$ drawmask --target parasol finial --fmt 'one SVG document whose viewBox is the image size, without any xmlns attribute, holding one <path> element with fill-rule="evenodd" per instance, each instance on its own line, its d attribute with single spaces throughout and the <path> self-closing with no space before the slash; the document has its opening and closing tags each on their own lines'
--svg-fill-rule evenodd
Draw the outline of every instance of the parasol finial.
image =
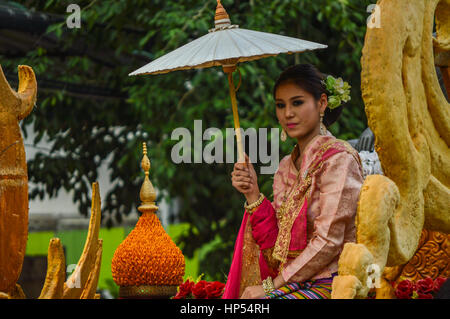
<svg viewBox="0 0 450 319">
<path fill-rule="evenodd" d="M 227 26 L 231 25 L 231 21 L 225 9 L 222 5 L 220 0 L 217 0 L 217 4 L 215 16 L 215 26 L 216 28 L 220 26 Z"/>
</svg>

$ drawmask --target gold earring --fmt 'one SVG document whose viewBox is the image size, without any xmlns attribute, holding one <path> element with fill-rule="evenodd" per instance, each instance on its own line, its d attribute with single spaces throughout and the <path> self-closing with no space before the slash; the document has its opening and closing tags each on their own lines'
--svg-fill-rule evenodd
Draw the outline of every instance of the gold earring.
<svg viewBox="0 0 450 319">
<path fill-rule="evenodd" d="M 285 142 L 287 138 L 287 135 L 283 127 L 282 130 L 281 135 L 280 137 L 281 141 Z"/>
<path fill-rule="evenodd" d="M 327 134 L 327 130 L 325 125 L 323 123 L 323 119 L 324 115 L 322 112 L 320 115 L 320 135 L 325 135 Z"/>
</svg>

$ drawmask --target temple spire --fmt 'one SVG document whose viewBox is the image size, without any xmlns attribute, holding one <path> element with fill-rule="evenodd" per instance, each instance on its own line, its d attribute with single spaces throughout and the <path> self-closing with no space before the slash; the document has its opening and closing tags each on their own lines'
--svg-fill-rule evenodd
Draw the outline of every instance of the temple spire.
<svg viewBox="0 0 450 319">
<path fill-rule="evenodd" d="M 145 173 L 144 181 L 141 187 L 140 194 L 141 205 L 138 208 L 139 211 L 143 213 L 148 212 L 154 212 L 159 208 L 155 205 L 156 193 L 152 184 L 149 178 L 149 172 L 151 165 L 149 158 L 147 156 L 147 147 L 145 141 L 143 144 L 143 157 L 141 162 L 141 166 Z"/>
</svg>

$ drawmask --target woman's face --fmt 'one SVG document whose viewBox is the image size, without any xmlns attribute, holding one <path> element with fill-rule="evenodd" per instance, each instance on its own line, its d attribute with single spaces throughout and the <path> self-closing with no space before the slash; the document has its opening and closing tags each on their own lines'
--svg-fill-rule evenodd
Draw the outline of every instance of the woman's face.
<svg viewBox="0 0 450 319">
<path fill-rule="evenodd" d="M 318 102 L 314 97 L 314 96 L 294 83 L 292 82 L 286 82 L 279 85 L 276 90 L 275 94 L 276 114 L 279 122 L 289 136 L 298 140 L 319 134 L 320 130 L 320 113 L 324 112 L 327 105 L 327 98 L 325 94 L 322 95 Z"/>
</svg>

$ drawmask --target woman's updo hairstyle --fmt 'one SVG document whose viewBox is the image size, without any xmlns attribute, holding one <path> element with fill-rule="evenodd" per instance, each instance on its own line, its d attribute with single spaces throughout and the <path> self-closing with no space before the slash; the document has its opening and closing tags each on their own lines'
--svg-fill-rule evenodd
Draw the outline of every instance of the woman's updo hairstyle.
<svg viewBox="0 0 450 319">
<path fill-rule="evenodd" d="M 275 98 L 277 88 L 282 84 L 291 82 L 297 85 L 304 90 L 308 92 L 318 101 L 323 93 L 328 96 L 328 93 L 322 81 L 325 80 L 326 76 L 320 72 L 311 64 L 297 64 L 299 65 L 290 66 L 281 73 L 274 86 L 273 93 L 273 97 Z M 341 113 L 343 108 L 343 103 L 340 106 L 334 109 L 326 108 L 324 114 L 323 123 L 327 128 L 337 120 Z"/>
</svg>

